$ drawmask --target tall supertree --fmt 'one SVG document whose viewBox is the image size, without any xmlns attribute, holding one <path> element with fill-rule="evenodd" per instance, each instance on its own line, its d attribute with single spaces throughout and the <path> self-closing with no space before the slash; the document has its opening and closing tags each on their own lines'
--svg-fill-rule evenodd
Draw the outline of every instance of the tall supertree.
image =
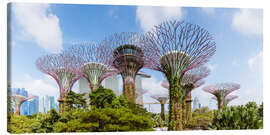
<svg viewBox="0 0 270 135">
<path fill-rule="evenodd" d="M 106 61 L 112 66 L 118 70 L 122 77 L 123 83 L 123 94 L 128 101 L 134 103 L 136 103 L 135 82 L 136 75 L 140 69 L 144 66 L 144 62 L 143 55 L 144 55 L 139 43 L 140 43 L 141 36 L 135 33 L 130 33 L 124 32 L 122 33 L 117 33 L 106 38 L 102 41 L 100 42 L 100 46 L 102 49 L 102 51 L 106 52 L 112 56 Z"/>
<path fill-rule="evenodd" d="M 240 84 L 234 83 L 216 83 L 218 84 L 209 85 L 204 87 L 203 89 L 204 91 L 209 93 L 215 96 L 216 99 L 218 103 L 217 102 L 218 106 L 218 109 L 220 109 L 224 107 L 224 103 L 226 103 L 227 104 L 231 99 L 228 97 L 227 96 L 234 91 L 240 89 Z M 234 96 L 233 100 L 235 98 Z M 227 100 L 228 99 L 230 100 Z"/>
<path fill-rule="evenodd" d="M 165 104 L 167 103 L 168 99 L 168 95 L 164 94 L 160 95 L 152 95 L 151 97 L 156 100 L 161 104 L 161 116 L 162 120 L 165 120 Z"/>
<path fill-rule="evenodd" d="M 20 112 L 21 106 L 25 101 L 30 100 L 34 98 L 35 98 L 35 96 L 31 96 L 33 95 L 27 97 L 25 96 L 14 94 L 15 95 L 11 95 L 10 98 L 15 102 L 16 106 L 16 110 L 15 114 L 18 115 L 20 115 Z"/>
<path fill-rule="evenodd" d="M 222 108 L 227 106 L 229 102 L 230 102 L 235 99 L 239 97 L 235 95 L 229 95 L 221 101 L 220 105 L 221 103 L 220 107 L 221 105 L 221 109 Z M 218 102 L 217 98 L 215 96 L 213 97 L 211 98 L 215 100 Z"/>
<path fill-rule="evenodd" d="M 39 70 L 44 73 L 54 78 L 57 83 L 59 88 L 60 96 L 58 100 L 59 104 L 59 109 L 60 113 L 64 113 L 64 101 L 66 97 L 67 93 L 71 91 L 72 87 L 77 80 L 81 78 L 81 75 L 79 75 L 80 67 L 81 60 L 71 56 L 65 53 L 60 53 L 58 54 L 50 54 L 40 57 L 36 60 L 36 65 Z"/>
<path fill-rule="evenodd" d="M 110 57 L 108 53 L 104 52 L 96 43 L 86 43 L 88 44 L 80 43 L 82 44 L 78 44 L 74 45 L 65 51 L 65 52 L 78 59 L 81 59 L 82 61 L 81 65 L 83 65 L 79 73 L 85 78 L 86 78 L 89 84 L 89 89 L 93 90 L 99 87 L 101 83 L 106 77 L 117 74 L 117 70 L 112 68 L 110 65 L 106 65 L 106 64 L 108 57 Z"/>
<path fill-rule="evenodd" d="M 146 33 L 142 41 L 142 46 L 144 53 L 144 59 L 146 64 L 148 68 L 156 70 L 162 72 L 166 77 L 169 83 L 169 125 L 168 130 L 182 130 L 182 103 L 185 98 L 186 93 L 183 89 L 183 87 L 180 83 L 185 72 L 194 68 L 200 67 L 206 63 L 214 55 L 216 48 L 215 43 L 210 33 L 206 30 L 197 25 L 195 25 L 181 21 L 171 20 L 173 21 L 166 21 L 154 27 L 151 31 Z"/>
</svg>

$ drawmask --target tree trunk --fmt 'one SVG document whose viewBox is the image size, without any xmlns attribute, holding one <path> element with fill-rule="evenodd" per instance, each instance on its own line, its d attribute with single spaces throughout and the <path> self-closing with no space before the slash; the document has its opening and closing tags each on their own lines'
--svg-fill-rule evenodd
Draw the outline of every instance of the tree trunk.
<svg viewBox="0 0 270 135">
<path fill-rule="evenodd" d="M 164 109 L 165 111 L 164 104 L 161 104 L 161 116 L 162 120 L 166 121 L 165 120 L 165 114 L 164 111 L 165 113 Z"/>
<path fill-rule="evenodd" d="M 183 97 L 182 92 L 182 88 L 180 84 L 180 81 L 181 79 L 177 77 L 173 77 L 175 78 L 168 78 L 169 82 L 169 99 L 170 97 L 169 106 L 169 123 L 168 130 L 181 130 L 183 129 L 182 124 L 182 103 Z"/>
<path fill-rule="evenodd" d="M 16 113 L 16 115 L 20 115 L 20 112 L 21 104 L 17 104 L 16 109 L 15 115 Z"/>
<path fill-rule="evenodd" d="M 135 84 L 133 83 L 125 83 L 127 84 L 123 84 L 123 94 L 128 101 L 132 103 L 136 104 L 136 100 L 135 89 Z"/>
</svg>

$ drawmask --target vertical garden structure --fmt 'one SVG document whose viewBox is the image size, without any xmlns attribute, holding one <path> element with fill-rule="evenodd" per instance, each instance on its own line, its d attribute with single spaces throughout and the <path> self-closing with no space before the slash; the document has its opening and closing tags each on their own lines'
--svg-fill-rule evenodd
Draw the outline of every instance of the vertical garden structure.
<svg viewBox="0 0 270 135">
<path fill-rule="evenodd" d="M 168 100 L 168 96 L 166 95 L 152 95 L 151 97 L 156 100 L 161 104 L 161 116 L 162 120 L 165 120 L 165 104 L 166 104 Z"/>
<path fill-rule="evenodd" d="M 117 33 L 106 38 L 100 43 L 100 47 L 101 47 L 103 51 L 107 52 L 112 55 L 111 56 L 109 60 L 107 60 L 107 63 L 111 64 L 112 66 L 118 70 L 122 77 L 123 83 L 123 94 L 128 101 L 134 103 L 136 103 L 136 96 L 135 81 L 136 75 L 140 69 L 144 66 L 143 53 L 142 49 L 140 47 L 140 37 L 139 35 L 135 33 L 130 33 L 124 32 L 122 33 Z"/>
<path fill-rule="evenodd" d="M 109 54 L 103 51 L 102 48 L 99 48 L 98 44 L 94 43 L 86 43 L 88 44 L 80 43 L 82 44 L 78 44 L 74 45 L 65 51 L 65 52 L 69 54 L 77 59 L 81 59 L 81 64 L 82 66 L 80 71 L 79 69 L 79 74 L 84 77 L 88 81 L 90 90 L 93 90 L 98 88 L 103 80 L 107 77 L 113 75 L 117 74 L 117 70 L 114 69 L 108 65 L 106 65 L 106 62 L 109 56 Z"/>
<path fill-rule="evenodd" d="M 203 89 L 204 91 L 209 93 L 215 96 L 215 100 L 217 100 L 218 109 L 220 109 L 224 107 L 224 105 L 227 105 L 227 103 L 236 98 L 235 96 L 231 97 L 227 96 L 231 93 L 236 90 L 240 89 L 240 84 L 234 83 L 216 83 L 218 84 L 209 85 L 204 87 Z"/>
<path fill-rule="evenodd" d="M 228 103 L 237 98 L 239 97 L 235 95 L 229 95 L 223 99 L 220 104 L 221 108 L 225 107 L 229 104 Z M 215 96 L 213 97 L 211 98 L 215 100 L 218 102 L 217 98 Z"/>
<path fill-rule="evenodd" d="M 168 130 L 182 130 L 182 103 L 185 99 L 184 97 L 186 94 L 180 82 L 185 72 L 191 69 L 199 67 L 208 62 L 211 57 L 215 53 L 216 47 L 212 37 L 209 32 L 197 25 L 186 23 L 182 21 L 177 21 L 173 20 L 164 22 L 159 25 L 155 26 L 151 31 L 146 33 L 142 41 L 143 43 L 144 59 L 147 64 L 147 67 L 161 72 L 165 75 L 169 83 L 169 125 Z"/>
<path fill-rule="evenodd" d="M 64 101 L 66 97 L 66 94 L 71 91 L 72 87 L 77 80 L 81 78 L 80 74 L 79 76 L 79 72 L 81 65 L 81 60 L 71 56 L 65 53 L 62 53 L 58 54 L 51 54 L 40 57 L 36 60 L 36 65 L 39 70 L 44 73 L 54 78 L 57 83 L 59 88 L 60 96 L 58 100 L 59 104 L 59 109 L 60 113 L 64 113 Z"/>
<path fill-rule="evenodd" d="M 35 98 L 35 96 L 31 96 L 27 97 L 20 95 L 15 94 L 10 96 L 11 98 L 11 100 L 12 98 L 16 105 L 16 110 L 15 114 L 18 115 L 20 115 L 20 112 L 21 106 L 25 101 L 30 100 L 34 98 Z"/>
</svg>

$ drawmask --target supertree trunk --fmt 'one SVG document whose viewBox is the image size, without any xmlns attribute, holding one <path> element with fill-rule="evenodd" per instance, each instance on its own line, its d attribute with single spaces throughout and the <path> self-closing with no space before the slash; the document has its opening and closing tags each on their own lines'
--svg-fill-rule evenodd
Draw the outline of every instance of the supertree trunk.
<svg viewBox="0 0 270 135">
<path fill-rule="evenodd" d="M 135 88 L 135 84 L 131 82 L 129 83 L 127 83 L 123 84 L 123 94 L 126 99 L 130 102 L 132 103 L 136 103 L 136 99 Z"/>
<path fill-rule="evenodd" d="M 182 88 L 180 82 L 180 80 L 182 79 L 175 77 L 171 79 L 169 79 L 169 113 L 169 125 L 168 130 L 181 130 L 183 129 L 182 124 Z"/>
<path fill-rule="evenodd" d="M 16 112 L 15 113 L 16 115 L 20 115 L 20 113 L 21 103 L 20 103 L 16 105 Z"/>
<path fill-rule="evenodd" d="M 165 120 L 165 105 L 163 104 L 161 104 L 161 117 L 164 122 Z"/>
<path fill-rule="evenodd" d="M 192 119 L 192 102 L 193 101 L 189 100 L 187 101 L 186 102 L 186 120 L 188 121 Z"/>
</svg>

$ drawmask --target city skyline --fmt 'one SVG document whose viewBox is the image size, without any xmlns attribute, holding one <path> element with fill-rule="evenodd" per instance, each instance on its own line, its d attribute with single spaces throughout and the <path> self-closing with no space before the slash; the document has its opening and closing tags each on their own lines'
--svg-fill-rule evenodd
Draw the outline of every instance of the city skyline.
<svg viewBox="0 0 270 135">
<path fill-rule="evenodd" d="M 126 31 L 145 32 L 155 25 L 167 19 L 176 18 L 186 20 L 184 21 L 195 23 L 209 30 L 214 37 L 217 44 L 217 52 L 207 65 L 211 69 L 211 73 L 205 80 L 207 84 L 223 82 L 236 82 L 241 84 L 241 89 L 233 94 L 240 96 L 229 105 L 245 104 L 249 101 L 254 101 L 259 105 L 263 100 L 262 91 L 262 57 L 263 53 L 262 40 L 262 9 L 244 9 L 222 8 L 199 8 L 177 7 L 157 7 L 135 6 L 71 5 L 43 4 L 38 5 L 11 4 L 10 22 L 10 30 L 12 37 L 9 42 L 9 47 L 11 47 L 11 67 L 9 68 L 11 73 L 11 83 L 12 87 L 24 87 L 30 90 L 32 93 L 44 95 L 57 95 L 59 90 L 55 82 L 49 77 L 38 71 L 34 64 L 37 57 L 53 52 L 58 52 L 63 48 L 67 48 L 76 41 L 97 42 L 106 36 L 112 33 Z M 142 87 L 150 91 L 144 95 L 146 102 L 156 102 L 150 98 L 151 94 L 165 91 L 159 84 L 165 79 L 161 73 L 147 69 L 141 69 L 153 78 L 146 78 L 142 80 Z M 216 108 L 215 102 L 211 100 L 211 95 L 202 91 L 201 87 L 194 90 L 192 93 L 193 98 L 198 97 L 202 104 L 211 108 Z M 39 24 L 45 28 L 49 27 L 54 29 L 41 34 L 34 32 L 44 30 L 39 27 L 34 30 L 28 27 L 35 25 L 35 21 L 39 21 L 43 19 L 48 20 Z M 78 81 L 73 88 L 74 92 L 78 92 Z M 46 41 L 52 33 L 55 38 L 49 41 Z M 70 27 L 74 24 L 81 24 L 77 27 Z M 32 55 L 27 55 L 31 49 Z M 248 19 L 250 23 L 243 23 Z M 154 110 L 160 111 L 159 107 Z M 18 31 L 22 28 L 23 32 Z M 28 15 L 32 17 L 27 19 Z M 121 81 L 119 87 L 121 88 Z"/>
</svg>

